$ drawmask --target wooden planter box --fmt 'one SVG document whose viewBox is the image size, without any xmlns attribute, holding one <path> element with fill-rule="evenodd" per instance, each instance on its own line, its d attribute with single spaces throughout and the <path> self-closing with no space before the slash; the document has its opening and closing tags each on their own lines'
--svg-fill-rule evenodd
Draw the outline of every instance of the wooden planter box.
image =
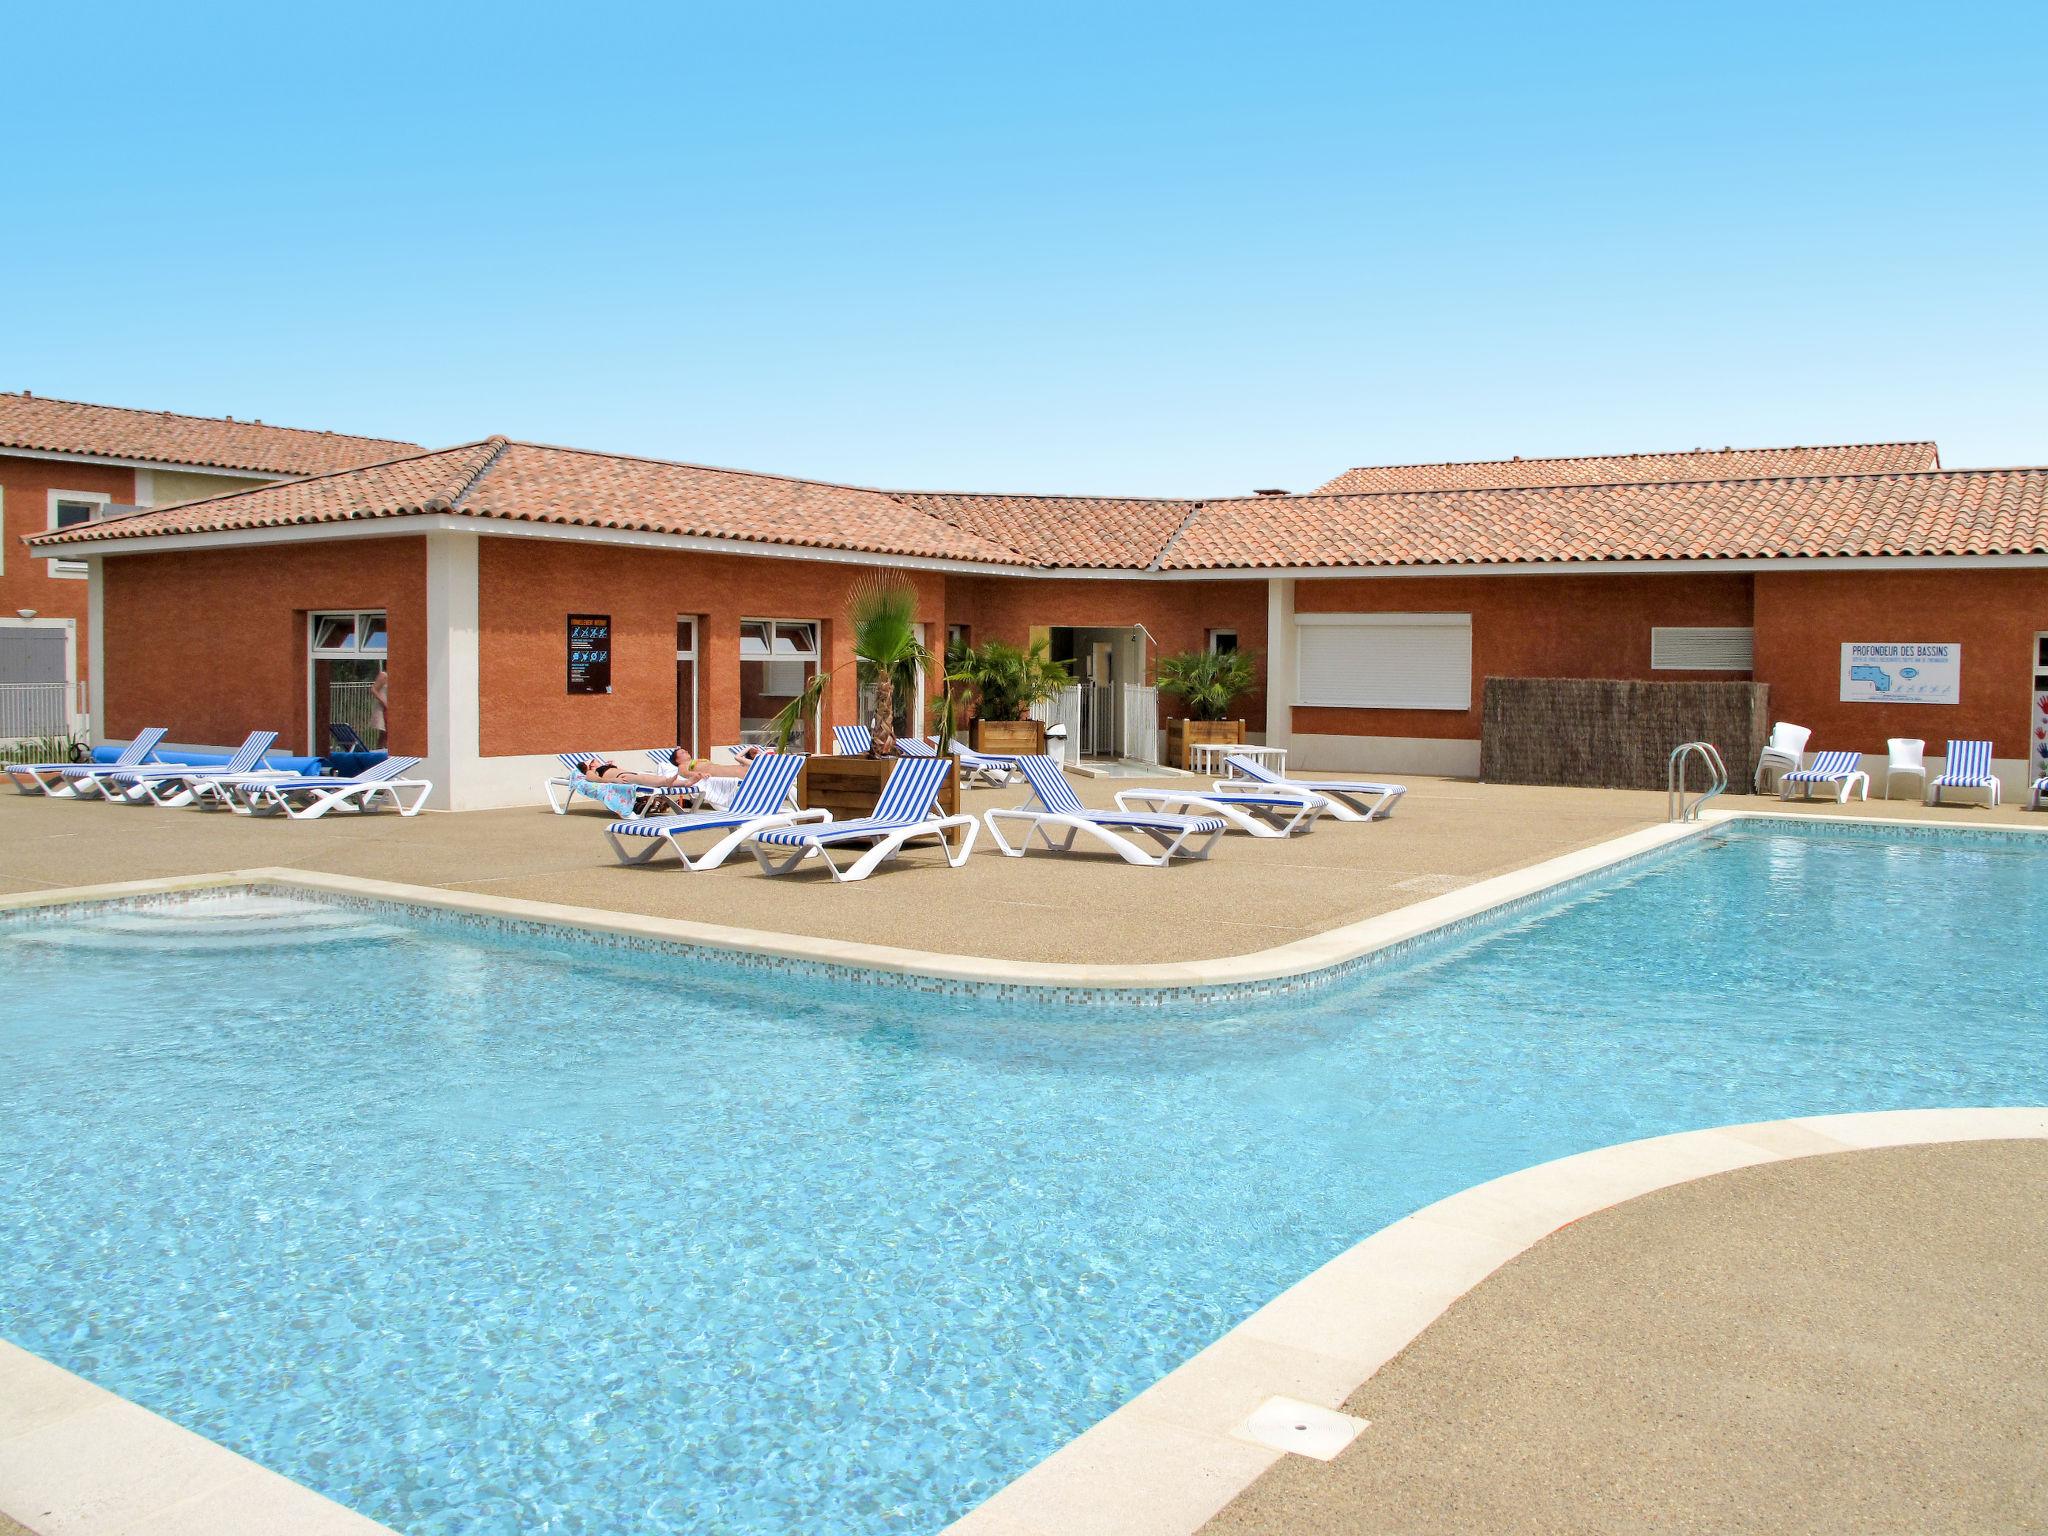
<svg viewBox="0 0 2048 1536">
<path fill-rule="evenodd" d="M 974 751 L 1008 755 L 1042 755 L 1046 752 L 1045 723 L 1038 720 L 1000 721 L 977 719 L 973 722 L 970 745 Z"/>
<path fill-rule="evenodd" d="M 809 756 L 799 778 L 798 797 L 801 808 L 828 808 L 839 821 L 871 816 L 879 800 L 889 772 L 902 760 L 830 755 Z M 948 775 L 940 792 L 940 805 L 947 815 L 959 813 L 958 771 Z"/>
<path fill-rule="evenodd" d="M 1169 764 L 1186 770 L 1192 767 L 1189 748 L 1196 745 L 1242 745 L 1246 739 L 1246 724 L 1244 720 L 1207 721 L 1187 719 L 1173 719 L 1168 724 L 1167 759 Z"/>
</svg>

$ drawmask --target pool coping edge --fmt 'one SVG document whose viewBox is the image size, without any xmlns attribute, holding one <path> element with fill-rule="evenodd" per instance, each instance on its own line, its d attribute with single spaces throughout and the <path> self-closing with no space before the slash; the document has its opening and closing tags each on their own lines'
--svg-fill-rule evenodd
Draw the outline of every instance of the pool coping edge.
<svg viewBox="0 0 2048 1536">
<path fill-rule="evenodd" d="M 2048 838 L 2048 827 L 1964 827 L 1930 818 L 1833 818 L 1795 811 L 1709 808 L 1696 821 L 1654 824 L 1280 945 L 1228 957 L 1119 965 L 1075 964 L 1014 960 L 751 929 L 277 866 L 268 866 L 0 895 L 0 914 L 133 898 L 254 886 L 302 890 L 365 901 L 407 904 L 448 913 L 751 957 L 916 979 L 1019 990 L 1218 993 L 1234 988 L 1317 977 L 1613 868 L 1744 821 L 1782 821 L 1833 827 L 1910 827 L 1982 835 Z"/>
<path fill-rule="evenodd" d="M 1702 835 L 1720 823 L 1700 821 L 1643 828 L 1287 943 L 1239 955 L 1196 960 L 1114 965 L 1022 961 L 757 930 L 277 866 L 249 868 L 0 896 L 0 914 L 153 896 L 247 887 L 273 887 L 378 902 L 395 902 L 450 913 L 741 955 L 971 985 L 1044 990 L 1211 991 L 1312 976 L 1421 938 L 1448 926 Z"/>
<path fill-rule="evenodd" d="M 288 1530 L 295 1536 L 400 1536 L 394 1531 L 290 1478 L 6 1340 L 0 1338 L 0 1512 L 47 1536 L 264 1536 Z"/>
<path fill-rule="evenodd" d="M 1540 1241 L 1574 1221 L 1658 1190 L 1747 1167 L 1841 1152 L 1962 1141 L 2048 1138 L 2048 1106 L 2011 1108 L 1913 1109 L 1813 1115 L 1670 1134 L 1581 1152 L 1472 1186 L 1378 1230 L 1290 1287 L 1195 1356 L 1064 1445 L 945 1529 L 945 1536 L 1192 1536 L 1289 1453 L 1246 1439 L 1238 1431 L 1265 1401 L 1281 1396 L 1336 1410 L 1468 1292 Z"/>
</svg>

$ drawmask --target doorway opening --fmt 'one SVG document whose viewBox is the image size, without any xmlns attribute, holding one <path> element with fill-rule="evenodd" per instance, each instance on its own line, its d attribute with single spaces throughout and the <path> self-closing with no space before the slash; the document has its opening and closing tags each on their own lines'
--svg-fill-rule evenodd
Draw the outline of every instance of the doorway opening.
<svg viewBox="0 0 2048 1536">
<path fill-rule="evenodd" d="M 380 611 L 346 611 L 309 614 L 308 755 L 320 756 L 343 743 L 338 739 L 330 744 L 330 727 L 349 726 L 368 747 L 388 749 L 386 703 L 388 684 L 386 615 Z"/>
<path fill-rule="evenodd" d="M 698 619 L 694 616 L 679 616 L 676 621 L 676 710 L 675 743 L 691 760 L 698 755 Z"/>
<path fill-rule="evenodd" d="M 1079 759 L 1116 760 L 1157 763 L 1159 756 L 1157 688 L 1147 683 L 1149 633 L 1140 625 L 1119 626 L 1052 626 L 1047 629 L 1049 658 L 1067 663 L 1075 682 L 1047 709 L 1048 722 L 1066 726 L 1069 756 Z"/>
</svg>

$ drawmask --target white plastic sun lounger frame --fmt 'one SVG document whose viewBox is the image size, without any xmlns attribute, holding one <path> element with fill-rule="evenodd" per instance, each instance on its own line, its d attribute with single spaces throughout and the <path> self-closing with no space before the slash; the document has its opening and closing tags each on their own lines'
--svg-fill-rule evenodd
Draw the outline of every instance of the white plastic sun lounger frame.
<svg viewBox="0 0 2048 1536">
<path fill-rule="evenodd" d="M 950 758 L 901 758 L 892 770 L 872 817 L 805 827 L 780 828 L 752 834 L 747 842 L 764 874 L 786 874 L 814 854 L 824 862 L 835 882 L 861 881 L 913 840 L 936 836 L 950 867 L 959 868 L 971 853 L 981 824 L 972 814 L 934 815 L 940 790 L 954 765 Z M 831 846 L 844 841 L 870 844 L 853 863 L 844 867 L 832 857 Z M 956 828 L 963 832 L 957 852 L 948 833 Z"/>
<path fill-rule="evenodd" d="M 1387 782 L 1358 780 L 1302 780 L 1283 777 L 1253 759 L 1231 756 L 1225 759 L 1233 777 L 1212 782 L 1217 791 L 1241 789 L 1248 782 L 1270 787 L 1277 786 L 1318 796 L 1324 800 L 1323 812 L 1342 822 L 1363 822 L 1390 819 L 1394 805 L 1406 792 L 1406 786 Z"/>
<path fill-rule="evenodd" d="M 1813 786 L 1822 785 L 1837 789 L 1836 802 L 1846 804 L 1852 792 L 1860 787 L 1861 799 L 1868 800 L 1869 776 L 1860 769 L 1861 753 L 1853 751 L 1818 752 L 1812 764 L 1804 768 L 1783 772 L 1776 783 L 1779 799 L 1791 799 L 1793 786 L 1800 788 L 1802 799 L 1811 799 Z"/>
<path fill-rule="evenodd" d="M 554 815 L 564 815 L 575 801 L 574 776 L 580 768 L 605 754 L 593 752 L 556 753 L 566 771 L 543 781 L 543 789 Z M 676 768 L 674 748 L 644 749 L 644 754 L 657 770 Z M 649 795 L 661 793 L 648 787 Z"/>
<path fill-rule="evenodd" d="M 198 785 L 205 780 L 246 777 L 265 771 L 274 771 L 281 776 L 298 776 L 288 770 L 266 770 L 261 765 L 277 739 L 274 731 L 251 732 L 227 763 L 220 765 L 147 765 L 106 775 L 102 781 L 102 797 L 134 804 L 148 803 L 161 807 L 174 808 L 192 804 L 198 794 Z"/>
<path fill-rule="evenodd" d="M 388 757 L 353 777 L 328 779 L 309 777 L 279 779 L 273 775 L 247 776 L 231 782 L 229 806 L 240 814 L 258 816 L 281 812 L 291 819 L 316 819 L 343 805 L 360 814 L 367 814 L 380 798 L 386 798 L 402 817 L 417 816 L 432 788 L 431 781 L 400 777 L 422 759 L 406 757 Z M 401 791 L 415 791 L 409 803 Z"/>
<path fill-rule="evenodd" d="M 1991 768 L 1992 743 L 1986 740 L 1968 740 L 1950 739 L 1947 743 L 1947 753 L 1943 773 L 1928 782 L 1924 803 L 1931 806 L 1941 805 L 1942 790 L 1977 790 L 1985 793 L 1989 807 L 1997 807 L 2001 800 L 2001 782 Z"/>
<path fill-rule="evenodd" d="M 1034 833 L 1042 837 L 1049 851 L 1071 852 L 1079 835 L 1085 832 L 1129 864 L 1163 868 L 1175 857 L 1191 860 L 1206 859 L 1228 825 L 1221 817 L 1121 811 L 1112 813 L 1089 809 L 1075 796 L 1059 765 L 1050 756 L 1030 755 L 1014 759 L 1033 790 L 1032 799 L 1022 807 L 990 809 L 982 814 L 985 824 L 1003 856 L 1024 857 Z M 1002 821 L 1026 822 L 1020 843 L 1012 845 L 1003 837 Z M 1134 832 L 1150 838 L 1159 846 L 1150 850 L 1124 834 Z"/>
<path fill-rule="evenodd" d="M 103 792 L 102 776 L 121 769 L 131 769 L 155 761 L 155 753 L 168 732 L 167 728 L 150 727 L 137 735 L 112 762 L 54 763 L 9 765 L 5 770 L 21 794 L 40 793 L 53 798 L 81 798 L 88 792 L 98 794 Z"/>
<path fill-rule="evenodd" d="M 1328 806 L 1328 796 L 1287 785 L 1241 784 L 1226 789 L 1221 782 L 1209 792 L 1141 788 L 1119 791 L 1114 799 L 1121 810 L 1146 809 L 1220 817 L 1248 835 L 1263 838 L 1283 838 L 1310 831 Z"/>
<path fill-rule="evenodd" d="M 956 736 L 948 749 L 957 760 L 962 784 L 980 783 L 996 787 L 1007 785 L 1018 773 L 1017 758 L 1009 755 L 992 755 L 975 752 Z M 937 738 L 902 736 L 896 739 L 896 750 L 899 756 L 926 758 L 937 756 Z"/>
<path fill-rule="evenodd" d="M 606 827 L 606 836 L 621 865 L 640 866 L 651 862 L 665 846 L 674 851 L 685 870 L 695 871 L 716 869 L 758 832 L 811 822 L 830 822 L 833 814 L 825 808 L 799 809 L 796 804 L 797 784 L 806 757 L 799 754 L 764 754 L 750 762 L 738 785 L 731 805 L 726 811 L 703 811 L 662 817 L 622 819 Z M 726 835 L 694 858 L 683 849 L 679 838 L 692 832 L 729 829 Z M 628 838 L 643 840 L 645 847 L 629 851 Z"/>
</svg>

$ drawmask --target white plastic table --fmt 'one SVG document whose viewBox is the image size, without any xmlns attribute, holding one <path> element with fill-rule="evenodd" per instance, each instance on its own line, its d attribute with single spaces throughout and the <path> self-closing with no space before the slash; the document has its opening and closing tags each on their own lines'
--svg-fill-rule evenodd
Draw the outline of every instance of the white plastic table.
<svg viewBox="0 0 2048 1536">
<path fill-rule="evenodd" d="M 1192 772 L 1218 774 L 1224 771 L 1227 757 L 1240 756 L 1259 763 L 1279 775 L 1284 776 L 1288 748 L 1284 747 L 1220 743 L 1196 743 L 1189 747 Z"/>
</svg>

